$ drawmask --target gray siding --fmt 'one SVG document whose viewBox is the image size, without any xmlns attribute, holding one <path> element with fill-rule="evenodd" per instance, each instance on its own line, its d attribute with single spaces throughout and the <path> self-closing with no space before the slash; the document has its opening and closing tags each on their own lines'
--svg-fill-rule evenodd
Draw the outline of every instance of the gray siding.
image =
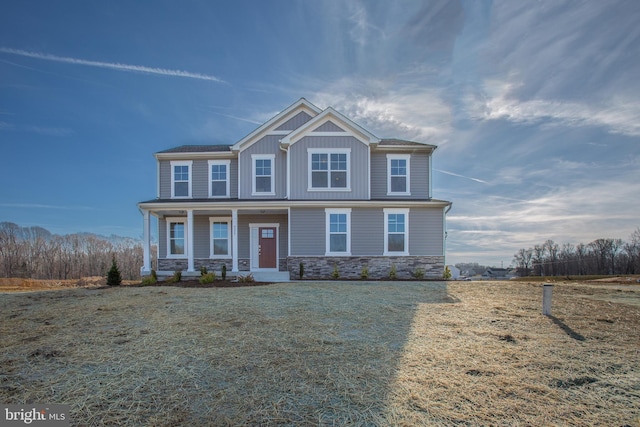
<svg viewBox="0 0 640 427">
<path fill-rule="evenodd" d="M 428 255 L 443 256 L 443 208 L 411 208 L 409 215 L 409 252 L 411 256 L 420 255 Z"/>
<path fill-rule="evenodd" d="M 250 258 L 250 233 L 249 224 L 256 223 L 275 223 L 279 224 L 279 258 L 286 258 L 288 251 L 288 222 L 286 214 L 277 215 L 263 214 L 256 214 L 254 215 L 239 215 L 238 220 L 238 256 L 240 259 L 245 258 Z"/>
<path fill-rule="evenodd" d="M 209 216 L 194 215 L 194 258 L 210 258 L 210 227 Z"/>
<path fill-rule="evenodd" d="M 351 219 L 351 252 L 353 256 L 370 255 L 380 255 L 383 253 L 384 241 L 384 214 L 382 208 L 361 208 L 352 210 Z"/>
<path fill-rule="evenodd" d="M 265 198 L 270 199 L 284 199 L 286 196 L 286 155 L 280 148 L 279 141 L 283 135 L 267 135 L 239 154 L 239 169 L 241 174 L 239 185 L 239 198 L 244 199 L 250 198 L 255 199 Z M 275 196 L 252 196 L 252 175 L 253 167 L 251 154 L 275 154 L 274 178 Z"/>
<path fill-rule="evenodd" d="M 171 169 L 169 160 L 163 160 L 159 162 L 160 164 L 160 199 L 167 199 L 171 198 Z"/>
<path fill-rule="evenodd" d="M 191 192 L 193 198 L 208 198 L 208 181 L 209 177 L 208 164 L 207 160 L 193 160 L 192 181 L 192 194 Z"/>
<path fill-rule="evenodd" d="M 317 128 L 312 131 L 314 132 L 345 132 L 345 130 L 341 128 L 331 121 L 327 121 L 327 122 L 323 124 Z"/>
<path fill-rule="evenodd" d="M 291 255 L 325 255 L 325 212 L 324 208 L 292 208 L 290 211 L 291 233 Z"/>
<path fill-rule="evenodd" d="M 210 174 L 207 159 L 199 159 L 193 161 L 192 179 L 192 198 L 209 198 L 209 184 Z M 160 163 L 160 199 L 171 199 L 171 169 L 170 160 L 162 160 Z M 230 159 L 230 198 L 238 198 L 238 163 L 237 159 Z"/>
<path fill-rule="evenodd" d="M 326 233 L 326 216 L 324 208 L 291 208 L 291 256 L 321 256 L 325 255 Z M 443 231 L 442 208 L 410 208 L 409 215 L 409 252 L 411 256 L 443 256 Z M 384 212 L 382 206 L 373 208 L 353 208 L 351 215 L 351 256 L 381 256 L 384 251 Z"/>
<path fill-rule="evenodd" d="M 354 200 L 364 200 L 368 199 L 369 180 L 368 171 L 369 147 L 350 136 L 329 137 L 323 136 L 306 136 L 299 141 L 291 145 L 289 149 L 291 172 L 291 199 L 295 200 L 304 199 L 313 199 L 322 200 L 331 199 Z M 351 148 L 350 163 L 350 181 L 351 191 L 306 191 L 309 185 L 308 178 L 308 148 Z"/>
<path fill-rule="evenodd" d="M 305 112 L 301 112 L 296 115 L 281 125 L 274 130 L 280 131 L 285 130 L 294 130 L 301 126 L 313 118 Z"/>
<path fill-rule="evenodd" d="M 429 168 L 429 155 L 425 153 L 412 153 L 410 160 L 410 196 L 395 195 L 391 196 L 387 196 L 387 152 L 373 152 L 371 155 L 371 199 L 405 198 L 410 199 L 420 199 L 424 200 L 429 198 L 429 179 L 430 175 Z"/>
<path fill-rule="evenodd" d="M 158 258 L 165 258 L 167 253 L 167 249 L 166 245 L 167 241 L 167 236 L 166 229 L 167 225 L 166 220 L 162 219 L 158 219 Z"/>
</svg>

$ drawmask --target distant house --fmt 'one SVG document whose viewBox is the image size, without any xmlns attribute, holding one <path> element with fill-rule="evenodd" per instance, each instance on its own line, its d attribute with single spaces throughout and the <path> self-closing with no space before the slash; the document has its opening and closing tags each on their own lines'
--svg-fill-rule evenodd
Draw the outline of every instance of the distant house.
<svg viewBox="0 0 640 427">
<path fill-rule="evenodd" d="M 486 278 L 497 279 L 504 279 L 509 278 L 510 272 L 512 272 L 508 269 L 502 268 L 488 268 L 482 275 L 482 277 Z"/>
<path fill-rule="evenodd" d="M 449 265 L 446 267 L 448 267 L 451 274 L 451 279 L 453 280 L 457 280 L 459 279 L 461 274 L 460 269 L 453 265 Z"/>
<path fill-rule="evenodd" d="M 291 278 L 298 278 L 300 264 L 304 265 L 304 278 L 328 278 L 335 267 L 342 278 L 359 278 L 363 267 L 367 266 L 370 278 L 387 277 L 392 265 L 396 266 L 398 277 L 409 277 L 418 269 L 423 269 L 425 277 L 441 278 L 444 271 L 446 215 L 451 206 L 450 202 L 432 198 L 431 158 L 436 146 L 428 144 L 396 139 L 381 139 L 332 108 L 321 109 L 302 98 L 232 145 L 179 146 L 155 153 L 157 165 L 157 197 L 138 204 L 144 219 L 144 257 L 143 274 L 150 274 L 150 216 L 158 219 L 158 271 L 167 274 L 179 270 L 195 274 L 202 266 L 218 272 L 224 264 L 229 272 L 288 271 Z"/>
</svg>

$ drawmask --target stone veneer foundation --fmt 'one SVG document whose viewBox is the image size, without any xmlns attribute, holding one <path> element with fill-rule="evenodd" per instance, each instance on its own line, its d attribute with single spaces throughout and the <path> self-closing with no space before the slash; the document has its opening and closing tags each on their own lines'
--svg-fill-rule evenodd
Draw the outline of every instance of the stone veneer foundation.
<svg viewBox="0 0 640 427">
<path fill-rule="evenodd" d="M 303 279 L 327 280 L 331 278 L 336 265 L 341 279 L 360 279 L 363 268 L 368 267 L 368 279 L 384 279 L 389 277 L 392 265 L 396 265 L 396 279 L 415 279 L 414 274 L 418 269 L 424 270 L 424 279 L 442 279 L 444 268 L 444 256 L 378 256 L 356 257 L 329 257 L 293 256 L 287 258 L 288 269 L 291 280 L 299 280 L 299 266 L 301 262 L 305 265 Z"/>
<path fill-rule="evenodd" d="M 227 272 L 232 272 L 232 259 L 194 259 L 194 265 L 195 271 L 199 271 L 202 266 L 206 267 L 208 271 L 221 271 L 223 264 L 226 264 Z M 180 270 L 183 272 L 187 271 L 188 267 L 188 259 L 165 259 L 158 259 L 158 271 L 172 271 Z M 249 266 L 250 260 L 240 258 L 238 261 L 238 267 L 239 271 L 248 271 L 250 270 Z M 287 271 L 287 259 L 282 257 L 279 261 L 279 271 Z"/>
</svg>

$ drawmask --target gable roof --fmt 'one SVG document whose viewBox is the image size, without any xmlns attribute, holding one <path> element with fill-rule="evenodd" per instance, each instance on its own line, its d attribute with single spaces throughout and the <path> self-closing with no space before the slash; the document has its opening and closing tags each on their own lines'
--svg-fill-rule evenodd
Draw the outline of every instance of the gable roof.
<svg viewBox="0 0 640 427">
<path fill-rule="evenodd" d="M 240 150 L 249 146 L 259 139 L 270 130 L 274 130 L 292 118 L 296 116 L 302 111 L 306 112 L 310 116 L 314 117 L 321 113 L 322 110 L 311 103 L 304 98 L 300 98 L 300 99 L 272 118 L 243 138 L 234 144 L 231 148 L 234 152 Z M 279 132 L 289 132 L 291 131 L 281 131 Z"/>
<path fill-rule="evenodd" d="M 366 144 L 377 144 L 380 139 L 348 118 L 331 107 L 328 107 L 318 115 L 284 137 L 280 141 L 282 145 L 289 145 L 294 143 L 306 136 L 312 133 L 318 134 L 317 129 L 325 123 L 330 121 L 335 125 L 346 130 L 362 142 Z"/>
</svg>

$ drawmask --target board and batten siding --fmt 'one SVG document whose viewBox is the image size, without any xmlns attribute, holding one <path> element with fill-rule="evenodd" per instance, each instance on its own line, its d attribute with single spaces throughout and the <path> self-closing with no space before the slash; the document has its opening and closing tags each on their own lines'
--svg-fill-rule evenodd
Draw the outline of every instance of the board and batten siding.
<svg viewBox="0 0 640 427">
<path fill-rule="evenodd" d="M 192 198 L 209 198 L 209 185 L 210 173 L 207 159 L 199 159 L 193 161 L 192 179 Z M 171 199 L 171 176 L 172 172 L 171 167 L 170 160 L 162 160 L 160 163 L 160 199 Z M 229 170 L 230 188 L 230 198 L 237 198 L 238 190 L 238 174 L 237 159 L 228 159 L 230 162 Z"/>
<path fill-rule="evenodd" d="M 293 131 L 313 118 L 310 115 L 303 111 L 302 111 L 296 115 L 288 120 L 284 123 L 276 128 L 275 130 L 280 131 L 288 131 L 286 130 Z"/>
<path fill-rule="evenodd" d="M 396 199 L 400 198 L 425 200 L 429 198 L 429 180 L 430 176 L 429 165 L 429 154 L 425 153 L 411 153 L 410 162 L 410 195 L 387 195 L 388 176 L 387 161 L 387 152 L 371 152 L 371 199 Z"/>
<path fill-rule="evenodd" d="M 294 200 L 312 199 L 319 200 L 327 199 L 352 200 L 368 200 L 369 178 L 369 147 L 351 136 L 306 136 L 290 146 L 289 151 L 290 160 L 291 192 L 290 198 Z M 309 178 L 309 171 L 308 148 L 318 148 L 330 150 L 334 148 L 342 149 L 347 148 L 351 149 L 349 169 L 350 175 L 350 185 L 351 191 L 306 191 L 310 187 Z"/>
<path fill-rule="evenodd" d="M 244 199 L 259 199 L 263 198 L 272 199 L 284 199 L 286 195 L 286 154 L 281 150 L 279 141 L 283 135 L 266 135 L 238 155 L 239 169 L 241 174 L 239 182 L 239 198 Z M 252 185 L 253 169 L 252 154 L 275 154 L 275 165 L 272 169 L 274 176 L 275 195 L 265 196 L 252 196 Z"/>
</svg>

